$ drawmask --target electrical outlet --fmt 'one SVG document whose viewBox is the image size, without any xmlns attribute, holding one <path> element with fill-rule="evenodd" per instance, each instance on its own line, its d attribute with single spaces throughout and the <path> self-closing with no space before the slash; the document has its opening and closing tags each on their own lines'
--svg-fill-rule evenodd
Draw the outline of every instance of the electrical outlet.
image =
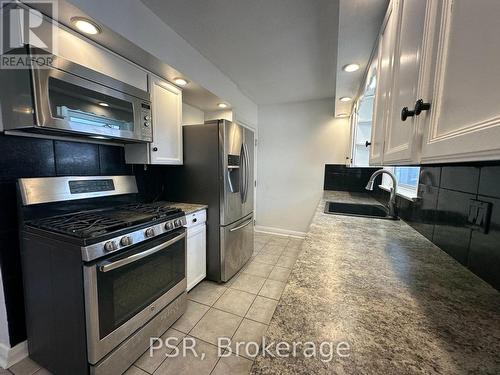
<svg viewBox="0 0 500 375">
<path fill-rule="evenodd" d="M 473 199 L 471 199 L 469 205 L 469 211 L 467 219 L 467 226 L 474 230 L 480 231 L 484 233 L 488 233 L 491 216 L 491 211 L 492 205 L 490 202 L 486 202 Z"/>
</svg>

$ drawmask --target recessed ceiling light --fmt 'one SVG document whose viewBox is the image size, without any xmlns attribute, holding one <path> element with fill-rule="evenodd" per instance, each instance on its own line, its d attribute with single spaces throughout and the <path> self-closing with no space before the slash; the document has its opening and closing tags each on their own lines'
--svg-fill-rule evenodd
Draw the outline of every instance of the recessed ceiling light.
<svg viewBox="0 0 500 375">
<path fill-rule="evenodd" d="M 345 118 L 349 116 L 347 113 L 342 113 L 340 114 L 339 114 L 335 117 L 341 118 Z"/>
<path fill-rule="evenodd" d="M 109 104 L 104 102 L 99 102 L 98 104 L 101 106 L 105 107 L 109 107 Z"/>
<path fill-rule="evenodd" d="M 101 33 L 101 28 L 94 22 L 88 19 L 80 17 L 75 17 L 71 18 L 71 23 L 80 31 L 86 34 L 90 34 L 93 35 Z"/>
<path fill-rule="evenodd" d="M 344 66 L 343 69 L 346 72 L 354 72 L 358 70 L 359 70 L 360 66 L 358 64 L 352 63 L 354 64 L 349 64 Z"/>
<path fill-rule="evenodd" d="M 346 97 L 340 97 L 339 101 L 342 102 L 348 102 L 352 100 L 352 98 L 350 97 L 344 96 Z"/>
<path fill-rule="evenodd" d="M 218 103 L 217 107 L 218 105 L 218 107 L 223 109 L 228 107 L 228 104 L 224 103 Z"/>
<path fill-rule="evenodd" d="M 178 77 L 179 78 L 174 78 L 174 82 L 178 85 L 181 86 L 185 86 L 189 83 L 186 79 Z"/>
</svg>

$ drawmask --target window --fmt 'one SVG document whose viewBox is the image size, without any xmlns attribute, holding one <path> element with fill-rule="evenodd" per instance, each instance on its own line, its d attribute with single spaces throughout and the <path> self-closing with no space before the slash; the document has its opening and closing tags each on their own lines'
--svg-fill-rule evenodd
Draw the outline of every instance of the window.
<svg viewBox="0 0 500 375">
<path fill-rule="evenodd" d="M 373 112 L 374 98 L 376 83 L 376 67 L 373 63 L 369 71 L 363 95 L 358 100 L 355 105 L 355 110 L 352 117 L 352 158 L 351 165 L 357 167 L 369 167 L 369 147 L 367 147 L 367 142 L 370 142 L 371 136 Z"/>
<path fill-rule="evenodd" d="M 420 167 L 384 167 L 391 171 L 395 174 L 398 184 L 397 189 L 397 194 L 405 198 L 412 199 L 416 199 L 418 192 L 418 187 L 419 179 Z M 389 176 L 384 173 L 381 188 L 388 190 L 392 187 L 392 182 Z"/>
</svg>

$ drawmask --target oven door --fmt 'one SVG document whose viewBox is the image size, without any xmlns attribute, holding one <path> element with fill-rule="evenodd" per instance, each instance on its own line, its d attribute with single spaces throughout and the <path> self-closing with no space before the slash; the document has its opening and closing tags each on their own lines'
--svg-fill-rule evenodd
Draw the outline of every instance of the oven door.
<svg viewBox="0 0 500 375">
<path fill-rule="evenodd" d="M 102 260 L 94 264 L 84 266 L 85 297 L 87 332 L 87 342 L 89 362 L 94 365 L 129 336 L 145 324 L 172 301 L 186 290 L 186 230 L 182 228 L 138 246 L 125 253 Z"/>
<path fill-rule="evenodd" d="M 72 133 L 98 138 L 108 138 L 148 142 L 152 141 L 151 118 L 151 111 L 148 93 L 64 59 L 57 57 L 54 62 L 54 67 L 48 68 L 33 67 L 32 73 L 36 120 L 38 127 L 42 129 Z"/>
</svg>

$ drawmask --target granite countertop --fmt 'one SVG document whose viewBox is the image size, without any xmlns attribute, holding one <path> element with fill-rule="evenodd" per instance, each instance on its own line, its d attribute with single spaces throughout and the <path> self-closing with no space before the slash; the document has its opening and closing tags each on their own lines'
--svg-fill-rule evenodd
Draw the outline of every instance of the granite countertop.
<svg viewBox="0 0 500 375">
<path fill-rule="evenodd" d="M 179 208 L 184 211 L 186 215 L 188 215 L 208 208 L 208 206 L 203 204 L 182 203 L 178 202 L 169 202 L 169 205 L 176 208 Z"/>
<path fill-rule="evenodd" d="M 402 221 L 396 221 L 323 214 L 326 201 L 331 200 L 347 202 L 376 202 L 366 195 L 326 191 L 318 206 L 298 260 L 288 281 L 269 327 L 266 339 L 270 341 L 302 342 L 311 341 L 319 345 L 321 341 L 346 342 L 350 345 L 349 357 L 334 356 L 332 361 L 308 358 L 300 354 L 293 358 L 258 357 L 251 371 L 255 374 L 500 374 L 500 293 L 466 269 Z"/>
</svg>

